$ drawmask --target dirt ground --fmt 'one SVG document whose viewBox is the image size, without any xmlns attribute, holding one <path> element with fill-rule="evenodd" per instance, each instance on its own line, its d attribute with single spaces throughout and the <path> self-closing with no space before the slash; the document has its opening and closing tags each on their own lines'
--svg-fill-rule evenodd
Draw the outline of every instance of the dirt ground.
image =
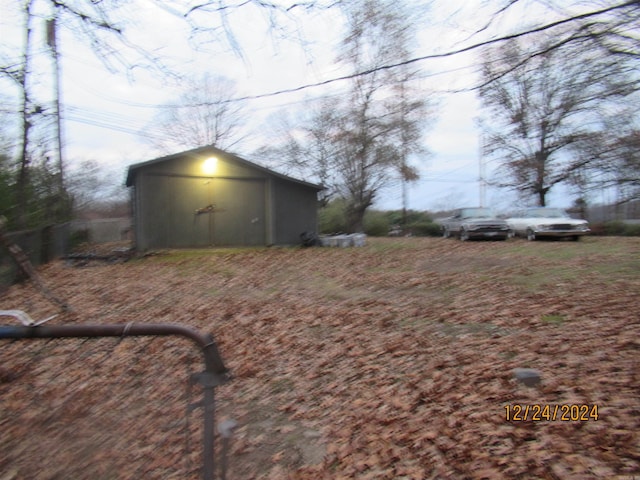
<svg viewBox="0 0 640 480">
<path fill-rule="evenodd" d="M 0 309 L 21 309 L 37 320 L 57 314 L 49 324 L 178 323 L 213 335 L 233 379 L 216 389 L 216 422 L 232 419 L 238 423 L 225 458 L 218 437 L 217 466 L 226 466 L 228 479 L 639 479 L 640 473 L 640 238 L 593 237 L 577 242 L 466 242 L 436 238 L 369 239 L 363 248 L 308 248 L 210 249 L 161 252 L 123 262 L 55 262 L 38 269 L 44 282 L 74 309 L 61 313 L 27 282 L 12 287 L 0 295 Z M 0 340 L 0 480 L 37 479 L 200 479 L 201 452 L 199 390 L 184 380 L 203 369 L 199 351 L 183 339 Z M 536 369 L 541 382 L 529 388 L 514 377 L 514 368 Z M 0 325 L 16 324 L 11 318 L 1 317 Z"/>
</svg>

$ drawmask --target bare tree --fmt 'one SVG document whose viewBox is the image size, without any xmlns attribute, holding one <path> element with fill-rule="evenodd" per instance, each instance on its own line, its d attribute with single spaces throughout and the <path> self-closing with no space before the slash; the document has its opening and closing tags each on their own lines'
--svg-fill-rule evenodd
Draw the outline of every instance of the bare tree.
<svg viewBox="0 0 640 480">
<path fill-rule="evenodd" d="M 339 156 L 340 144 L 336 141 L 340 135 L 339 129 L 341 124 L 339 120 L 340 110 L 335 110 L 335 100 L 325 98 L 317 111 L 313 112 L 313 117 L 309 119 L 307 133 L 309 142 L 306 146 L 305 154 L 301 158 L 312 166 L 314 177 L 318 179 L 321 185 L 325 186 L 325 190 L 320 193 L 320 206 L 325 207 L 338 192 L 338 179 L 340 175 L 336 161 Z"/>
<path fill-rule="evenodd" d="M 640 129 L 636 128 L 625 135 L 617 138 L 612 146 L 612 151 L 616 153 L 613 161 L 604 163 L 606 167 L 614 169 L 614 177 L 619 194 L 618 199 L 619 204 L 640 200 Z"/>
<path fill-rule="evenodd" d="M 588 50 L 596 56 L 614 56 L 619 62 L 637 61 L 640 57 L 640 4 L 635 0 L 622 1 L 592 0 L 575 4 L 554 0 L 503 0 L 496 11 L 476 34 L 491 32 L 505 16 L 512 15 L 515 9 L 539 11 L 541 7 L 556 19 L 552 21 L 548 21 L 548 15 L 541 14 L 527 19 L 527 26 L 516 31 L 504 33 L 500 32 L 492 38 L 446 54 L 453 55 L 466 51 L 513 42 L 517 42 L 521 51 L 517 62 L 505 63 L 502 70 L 496 70 L 493 77 L 484 77 L 480 86 L 486 85 L 513 70 L 538 57 L 555 50 L 575 49 Z M 535 41 L 542 33 L 548 38 L 546 42 Z"/>
<path fill-rule="evenodd" d="M 280 111 L 270 117 L 268 122 L 273 140 L 270 145 L 259 148 L 254 155 L 270 167 L 292 176 L 311 180 L 325 187 L 320 193 L 319 204 L 324 208 L 336 194 L 337 177 L 337 167 L 335 163 L 338 147 L 336 141 L 339 131 L 340 110 L 335 107 L 340 100 L 336 97 L 305 101 L 305 109 L 292 115 L 289 111 Z"/>
<path fill-rule="evenodd" d="M 411 80 L 415 73 L 408 70 L 409 66 L 401 66 L 399 74 L 400 81 L 394 88 L 397 122 L 397 139 L 399 147 L 399 154 L 398 163 L 396 167 L 402 188 L 402 224 L 407 225 L 408 199 L 408 184 L 417 181 L 419 177 L 418 169 L 409 163 L 410 157 L 414 156 L 421 159 L 427 156 L 429 152 L 421 141 L 423 137 L 426 124 L 425 115 L 431 105 L 424 97 L 423 93 L 411 88 Z"/>
<path fill-rule="evenodd" d="M 355 71 L 370 71 L 370 74 L 353 77 L 349 94 L 339 122 L 339 133 L 335 139 L 339 146 L 335 159 L 339 193 L 346 201 L 347 221 L 353 231 L 361 231 L 365 212 L 373 203 L 378 192 L 392 180 L 394 171 L 404 180 L 416 179 L 416 171 L 408 166 L 407 156 L 412 151 L 420 151 L 418 138 L 425 119 L 425 100 L 416 94 L 410 102 L 404 93 L 413 76 L 407 70 L 393 71 L 376 69 L 382 65 L 396 59 L 409 58 L 414 33 L 409 10 L 399 2 L 363 0 L 350 4 L 346 11 L 347 31 L 339 61 L 348 65 Z"/>
<path fill-rule="evenodd" d="M 206 75 L 199 79 L 191 79 L 185 82 L 183 91 L 177 100 L 162 106 L 152 122 L 145 129 L 145 135 L 153 145 L 164 153 L 175 151 L 176 147 L 191 149 L 211 144 L 222 149 L 229 149 L 242 140 L 248 132 L 242 130 L 248 121 L 243 104 L 232 100 L 237 96 L 234 82 L 226 77 Z"/>
<path fill-rule="evenodd" d="M 545 53 L 521 62 L 529 53 L 520 47 L 519 42 L 513 42 L 486 52 L 483 73 L 484 79 L 491 79 L 480 91 L 483 108 L 484 154 L 500 164 L 493 184 L 511 188 L 524 194 L 534 195 L 539 205 L 545 205 L 548 192 L 556 185 L 569 182 L 576 173 L 593 161 L 592 157 L 574 154 L 571 148 L 597 131 L 600 111 L 634 92 L 634 82 L 628 67 L 609 56 L 597 55 L 584 51 L 577 45 L 561 49 L 545 49 L 544 45 L 555 40 L 543 38 L 538 45 Z"/>
<path fill-rule="evenodd" d="M 635 105 L 630 102 L 629 110 L 613 117 L 604 122 L 602 129 L 578 143 L 575 149 L 577 154 L 594 159 L 587 170 L 578 173 L 572 180 L 581 197 L 585 198 L 590 193 L 599 193 L 603 191 L 611 191 L 616 199 L 615 203 L 619 205 L 640 200 L 640 126 L 637 121 L 636 114 L 638 106 L 636 100 Z"/>
<path fill-rule="evenodd" d="M 425 156 L 426 150 L 421 142 L 428 115 L 427 94 L 414 86 L 416 73 L 407 66 L 395 69 L 378 68 L 390 62 L 408 58 L 413 40 L 412 13 L 403 2 L 360 0 L 345 5 L 346 30 L 338 61 L 355 73 L 348 76 L 349 82 L 348 92 L 317 100 L 312 106 L 307 105 L 302 115 L 279 128 L 277 145 L 259 150 L 261 157 L 286 159 L 286 167 L 299 176 L 312 179 L 327 187 L 320 202 L 324 207 L 332 199 L 339 198 L 344 207 L 349 231 L 362 231 L 364 214 L 373 203 L 380 190 L 398 182 L 404 183 L 417 179 L 417 169 L 410 163 Z"/>
</svg>

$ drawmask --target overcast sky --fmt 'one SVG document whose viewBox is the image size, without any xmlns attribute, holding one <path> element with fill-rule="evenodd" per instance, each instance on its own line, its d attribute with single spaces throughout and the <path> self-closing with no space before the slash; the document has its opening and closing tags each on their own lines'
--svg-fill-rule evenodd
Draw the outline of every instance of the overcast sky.
<svg viewBox="0 0 640 480">
<path fill-rule="evenodd" d="M 256 96 L 325 81 L 346 74 L 335 65 L 336 46 L 341 37 L 340 22 L 337 11 L 313 15 L 300 25 L 307 44 L 303 49 L 297 42 L 278 40 L 270 37 L 259 14 L 232 17 L 232 25 L 243 54 L 242 58 L 228 48 L 219 44 L 211 45 L 208 51 L 196 52 L 189 43 L 189 29 L 185 23 L 146 0 L 138 0 L 131 11 L 139 20 L 131 38 L 132 42 L 151 49 L 165 58 L 171 67 L 186 73 L 209 73 L 228 77 L 236 81 L 238 96 Z M 157 153 L 139 134 L 155 113 L 155 106 L 174 100 L 180 93 L 176 86 L 162 81 L 151 71 L 136 68 L 128 72 L 109 72 L 90 50 L 67 33 L 59 37 L 62 56 L 65 155 L 71 167 L 86 159 L 97 160 L 123 183 L 127 165 L 158 157 Z M 424 86 L 433 91 L 439 106 L 435 113 L 435 123 L 425 136 L 425 145 L 433 154 L 427 159 L 414 159 L 422 178 L 409 189 L 409 207 L 418 210 L 433 210 L 479 205 L 479 133 L 475 125 L 479 102 L 473 92 L 450 93 L 473 85 L 476 56 L 467 54 L 440 60 L 430 60 L 413 64 L 424 72 Z M 481 0 L 471 1 L 460 0 L 444 2 L 412 20 L 421 25 L 419 43 L 414 51 L 417 57 L 447 51 L 485 39 L 483 35 L 469 38 L 486 20 Z M 307 98 L 347 88 L 346 82 L 336 82 L 324 87 L 309 88 L 297 93 L 269 96 L 249 102 L 248 109 L 254 119 L 254 134 L 249 142 L 234 150 L 250 159 L 249 153 L 260 146 L 268 129 L 263 122 L 279 109 L 303 109 Z M 16 13 L 15 0 L 0 0 L 2 11 L 0 22 L 2 44 L 5 52 L 21 38 L 19 26 L 23 20 Z M 506 192 L 487 188 L 484 204 L 501 210 L 508 209 L 515 199 Z M 395 209 L 402 207 L 400 186 L 383 191 L 376 204 L 376 208 Z M 521 28 L 525 23 L 516 16 L 499 26 L 506 31 Z M 39 87 L 46 91 L 49 65 L 40 63 Z M 561 193 L 550 197 L 551 206 L 568 206 L 571 200 Z"/>
</svg>

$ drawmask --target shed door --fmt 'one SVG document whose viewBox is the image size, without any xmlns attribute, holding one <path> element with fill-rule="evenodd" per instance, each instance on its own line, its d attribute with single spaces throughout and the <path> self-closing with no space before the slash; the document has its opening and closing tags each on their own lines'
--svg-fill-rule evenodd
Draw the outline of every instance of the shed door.
<svg viewBox="0 0 640 480">
<path fill-rule="evenodd" d="M 265 217 L 265 182 L 260 179 L 233 179 L 181 177 L 171 177 L 171 184 L 173 202 L 169 221 L 171 226 L 170 245 L 176 247 L 192 247 L 218 245 L 262 245 L 266 244 Z"/>
</svg>

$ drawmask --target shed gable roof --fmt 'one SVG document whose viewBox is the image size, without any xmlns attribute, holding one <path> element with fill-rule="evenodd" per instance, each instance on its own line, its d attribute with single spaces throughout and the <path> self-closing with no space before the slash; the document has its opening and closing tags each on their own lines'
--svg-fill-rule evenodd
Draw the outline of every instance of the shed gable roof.
<svg viewBox="0 0 640 480">
<path fill-rule="evenodd" d="M 129 187 L 133 185 L 137 173 L 141 168 L 181 158 L 181 157 L 198 156 L 205 154 L 209 154 L 223 156 L 225 159 L 262 172 L 283 180 L 301 185 L 317 191 L 324 190 L 323 186 L 290 177 L 267 168 L 242 158 L 232 153 L 221 150 L 213 146 L 207 146 L 177 153 L 138 163 L 129 166 L 125 185 Z"/>
</svg>

